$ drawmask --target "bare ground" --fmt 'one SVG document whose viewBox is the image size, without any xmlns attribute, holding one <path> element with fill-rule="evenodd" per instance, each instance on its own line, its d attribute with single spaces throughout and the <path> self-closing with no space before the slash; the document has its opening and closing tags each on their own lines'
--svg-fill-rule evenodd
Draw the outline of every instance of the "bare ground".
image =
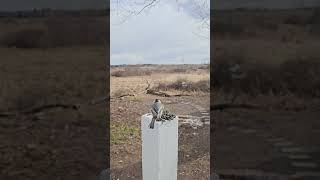
<svg viewBox="0 0 320 180">
<path fill-rule="evenodd" d="M 0 118 L 0 179 L 70 179 L 98 179 L 100 171 L 107 166 L 107 158 L 106 107 L 104 103 L 96 106 L 81 106 L 79 110 L 58 108 L 36 113 Z M 9 111 L 14 112 L 45 105 L 58 103 L 71 104 L 84 104 L 94 98 L 105 95 L 106 68 L 104 64 L 105 58 L 105 51 L 103 47 L 75 47 L 71 48 L 59 48 L 43 50 L 35 49 L 0 48 L 1 55 L 4 60 L 0 66 L 1 87 L 0 94 L 1 98 L 0 103 L 1 113 Z"/>
<path fill-rule="evenodd" d="M 208 71 L 200 70 L 189 72 L 190 67 L 185 67 L 189 70 L 183 73 L 167 72 L 160 72 L 154 73 L 149 76 L 142 75 L 138 76 L 118 77 L 111 77 L 111 94 L 115 97 L 120 94 L 131 93 L 136 95 L 134 96 L 120 98 L 116 98 L 111 101 L 111 175 L 112 179 L 142 179 L 141 144 L 141 136 L 140 124 L 142 115 L 150 112 L 150 108 L 155 98 L 159 98 L 164 104 L 167 109 L 180 117 L 179 124 L 179 147 L 178 178 L 181 179 L 208 179 L 210 172 L 210 149 L 209 116 L 208 116 L 210 97 L 209 93 L 199 92 L 183 92 L 175 90 L 164 91 L 169 94 L 187 94 L 190 96 L 172 97 L 161 97 L 144 93 L 145 87 L 154 88 L 160 83 L 172 83 L 180 79 L 189 80 L 187 81 L 195 82 L 209 78 Z M 171 66 L 168 66 L 162 69 L 167 69 Z M 178 67 L 183 69 L 183 66 Z"/>
<path fill-rule="evenodd" d="M 121 100 L 112 103 L 111 110 L 111 118 L 114 125 L 123 123 L 135 127 L 137 131 L 134 137 L 129 135 L 128 140 L 111 145 L 111 157 L 112 179 L 142 179 L 141 175 L 142 171 L 141 166 L 141 150 L 140 127 L 140 119 L 141 115 L 149 112 L 150 105 L 154 99 L 159 97 L 146 96 L 148 97 L 141 98 L 139 102 L 134 102 L 130 100 L 125 101 Z M 179 179 L 193 179 L 201 177 L 204 179 L 208 179 L 210 166 L 209 162 L 210 152 L 209 154 L 210 141 L 209 124 L 203 124 L 202 126 L 198 126 L 192 123 L 187 123 L 179 126 L 179 160 L 178 164 L 179 168 L 178 175 L 179 173 Z M 202 116 L 199 110 L 193 105 L 198 105 L 204 108 L 208 113 L 209 107 L 209 95 L 203 95 L 199 97 L 160 98 L 168 109 L 178 115 L 188 115 L 200 118 Z M 121 109 L 125 109 L 126 117 L 120 116 L 121 112 Z M 190 102 L 190 104 L 183 104 L 180 102 Z M 131 106 L 132 111 L 128 109 Z M 193 124 L 195 128 L 192 127 Z"/>
</svg>

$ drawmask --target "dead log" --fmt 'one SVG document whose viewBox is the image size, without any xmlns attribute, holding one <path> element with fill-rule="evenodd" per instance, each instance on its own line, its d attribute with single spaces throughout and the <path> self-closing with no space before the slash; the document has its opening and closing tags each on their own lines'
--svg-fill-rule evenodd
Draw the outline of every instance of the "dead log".
<svg viewBox="0 0 320 180">
<path fill-rule="evenodd" d="M 164 97 L 170 97 L 172 96 L 168 94 L 163 92 L 152 90 L 154 89 L 148 89 L 146 92 L 146 94 L 148 94 Z"/>
<path fill-rule="evenodd" d="M 171 95 L 167 93 L 159 91 L 154 90 L 152 89 L 148 89 L 146 93 L 146 94 L 157 95 L 155 96 L 166 97 L 177 97 L 186 96 L 190 96 L 192 95 L 186 94 L 177 94 Z"/>
</svg>

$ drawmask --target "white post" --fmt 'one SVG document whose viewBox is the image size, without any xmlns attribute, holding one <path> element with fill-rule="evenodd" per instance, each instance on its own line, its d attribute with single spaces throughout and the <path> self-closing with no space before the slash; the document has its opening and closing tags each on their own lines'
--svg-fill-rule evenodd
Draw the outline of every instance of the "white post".
<svg viewBox="0 0 320 180">
<path fill-rule="evenodd" d="M 155 124 L 154 129 L 150 129 L 149 125 L 152 119 L 152 114 L 147 114 L 142 116 L 141 123 L 142 149 L 142 168 L 143 180 L 177 180 L 178 149 L 178 120 L 177 116 L 174 120 L 162 122 L 156 121 Z"/>
</svg>

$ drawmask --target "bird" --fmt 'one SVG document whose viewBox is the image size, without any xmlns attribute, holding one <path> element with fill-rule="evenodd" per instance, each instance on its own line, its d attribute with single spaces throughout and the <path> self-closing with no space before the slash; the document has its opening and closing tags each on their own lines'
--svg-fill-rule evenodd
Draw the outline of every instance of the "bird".
<svg viewBox="0 0 320 180">
<path fill-rule="evenodd" d="M 164 106 L 159 99 L 155 99 L 154 103 L 152 105 L 151 112 L 153 116 L 152 120 L 149 126 L 152 129 L 154 129 L 154 125 L 155 121 L 161 119 L 162 113 L 163 115 Z"/>
</svg>

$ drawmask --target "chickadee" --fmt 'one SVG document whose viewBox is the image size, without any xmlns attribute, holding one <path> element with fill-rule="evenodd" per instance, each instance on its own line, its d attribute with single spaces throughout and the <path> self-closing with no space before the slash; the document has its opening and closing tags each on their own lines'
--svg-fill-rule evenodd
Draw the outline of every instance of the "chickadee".
<svg viewBox="0 0 320 180">
<path fill-rule="evenodd" d="M 155 121 L 161 119 L 161 117 L 163 113 L 164 107 L 160 100 L 159 99 L 155 99 L 155 100 L 152 106 L 151 110 L 153 117 L 151 122 L 149 126 L 152 130 L 154 127 L 154 125 Z"/>
</svg>

